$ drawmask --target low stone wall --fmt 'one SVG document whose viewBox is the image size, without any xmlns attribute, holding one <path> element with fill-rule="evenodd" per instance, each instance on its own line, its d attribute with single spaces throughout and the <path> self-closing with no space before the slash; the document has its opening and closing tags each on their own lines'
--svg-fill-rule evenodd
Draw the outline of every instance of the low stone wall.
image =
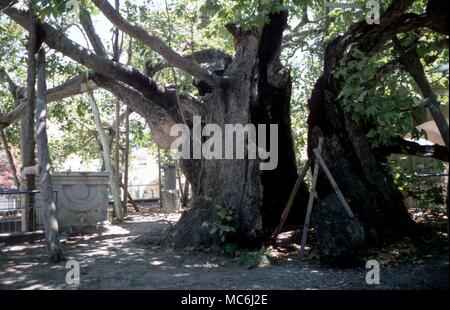
<svg viewBox="0 0 450 310">
<path fill-rule="evenodd" d="M 57 215 L 59 226 L 62 230 L 69 228 L 73 228 L 87 226 L 94 226 L 103 221 L 107 221 L 108 197 L 109 173 L 105 172 L 53 172 L 52 177 L 54 190 L 56 190 L 57 200 Z M 42 213 L 42 208 L 39 208 L 42 204 L 40 195 L 37 195 L 36 200 L 37 210 Z M 40 180 L 38 175 L 36 178 L 36 188 L 40 191 Z M 37 215 L 37 220 L 42 221 L 42 214 Z"/>
</svg>

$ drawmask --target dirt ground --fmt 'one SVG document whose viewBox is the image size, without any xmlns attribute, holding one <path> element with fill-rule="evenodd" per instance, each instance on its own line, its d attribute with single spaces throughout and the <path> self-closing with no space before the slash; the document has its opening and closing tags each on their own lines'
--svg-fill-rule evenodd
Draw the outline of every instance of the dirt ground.
<svg viewBox="0 0 450 310">
<path fill-rule="evenodd" d="M 70 238 L 63 243 L 66 256 L 79 262 L 81 267 L 80 284 L 76 286 L 68 286 L 65 281 L 66 273 L 70 270 L 65 268 L 65 263 L 53 265 L 48 263 L 42 242 L 13 245 L 0 245 L 0 289 L 178 289 L 410 289 L 448 289 L 448 247 L 439 249 L 419 262 L 407 262 L 395 267 L 381 267 L 379 285 L 367 285 L 365 279 L 367 270 L 363 266 L 356 268 L 340 269 L 331 267 L 314 260 L 299 260 L 297 252 L 290 253 L 281 260 L 276 260 L 256 268 L 248 269 L 240 265 L 235 259 L 203 252 L 181 251 L 168 250 L 135 242 L 135 238 L 147 234 L 157 234 L 178 220 L 179 215 L 155 213 L 144 215 L 137 214 L 129 216 L 125 222 L 119 225 L 108 225 L 103 232 Z"/>
</svg>

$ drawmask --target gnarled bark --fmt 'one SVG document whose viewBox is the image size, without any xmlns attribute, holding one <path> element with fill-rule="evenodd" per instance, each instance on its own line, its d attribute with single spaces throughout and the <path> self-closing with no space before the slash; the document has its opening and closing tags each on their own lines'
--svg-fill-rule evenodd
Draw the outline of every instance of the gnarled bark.
<svg viewBox="0 0 450 310">
<path fill-rule="evenodd" d="M 393 181 L 382 165 L 387 154 L 373 151 L 366 135 L 367 131 L 363 130 L 341 107 L 338 97 L 340 90 L 340 81 L 333 76 L 333 72 L 340 60 L 344 58 L 347 49 L 355 47 L 367 56 L 378 51 L 385 42 L 394 38 L 397 33 L 409 30 L 427 24 L 422 17 L 404 13 L 413 1 L 394 1 L 381 18 L 380 26 L 373 27 L 362 22 L 352 27 L 347 33 L 328 44 L 325 55 L 324 74 L 316 83 L 309 101 L 310 114 L 308 120 L 309 131 L 308 138 L 308 153 L 310 158 L 315 159 L 312 150 L 316 145 L 319 137 L 323 137 L 323 149 L 322 156 L 338 185 L 356 216 L 357 224 L 345 220 L 345 209 L 333 198 L 334 192 L 325 176 L 320 173 L 317 188 L 319 203 L 313 216 L 313 221 L 319 241 L 319 249 L 324 259 L 334 262 L 348 261 L 358 250 L 375 244 L 379 244 L 397 237 L 409 234 L 415 230 L 415 226 L 407 211 L 401 194 L 394 185 Z M 339 211 L 343 216 L 335 216 L 335 221 L 331 224 L 327 224 L 328 217 L 322 215 L 328 212 L 334 214 Z M 333 248 L 330 247 L 330 236 L 339 236 L 343 238 L 333 238 Z M 359 225 L 363 228 L 363 236 L 359 229 L 353 228 Z"/>
<path fill-rule="evenodd" d="M 229 67 L 223 73 L 231 81 L 228 87 L 212 91 L 205 96 L 201 112 L 202 119 L 206 123 L 219 124 L 223 130 L 225 124 L 275 124 L 279 125 L 278 146 L 279 161 L 275 170 L 259 171 L 257 160 L 247 159 L 221 160 L 182 160 L 182 167 L 187 168 L 195 194 L 191 209 L 185 212 L 177 224 L 165 240 L 165 244 L 178 247 L 218 245 L 221 241 L 216 234 L 210 235 L 211 226 L 205 228 L 202 224 L 206 222 L 210 224 L 218 221 L 217 206 L 233 209 L 233 220 L 229 224 L 235 231 L 227 235 L 226 241 L 248 246 L 255 245 L 268 238 L 277 224 L 297 177 L 290 119 L 290 103 L 291 87 L 290 72 L 280 64 L 279 58 L 282 35 L 287 19 L 287 12 L 270 15 L 270 23 L 259 30 L 254 29 L 245 31 L 234 25 L 226 25 L 235 39 L 236 53 Z M 303 183 L 294 210 L 304 210 L 308 194 L 307 187 Z M 304 218 L 293 212 L 291 218 L 299 222 Z"/>
</svg>

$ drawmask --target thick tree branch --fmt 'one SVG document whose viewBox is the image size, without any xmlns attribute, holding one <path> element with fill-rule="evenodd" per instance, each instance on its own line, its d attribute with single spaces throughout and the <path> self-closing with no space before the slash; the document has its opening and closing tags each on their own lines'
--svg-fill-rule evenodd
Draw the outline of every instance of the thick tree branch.
<svg viewBox="0 0 450 310">
<path fill-rule="evenodd" d="M 394 38 L 395 47 L 400 57 L 400 60 L 403 67 L 413 78 L 420 89 L 424 98 L 428 99 L 428 106 L 430 111 L 448 150 L 449 146 L 449 126 L 440 108 L 440 105 L 434 92 L 425 74 L 423 66 L 417 53 L 415 47 L 404 48 L 398 40 Z"/>
<path fill-rule="evenodd" d="M 235 50 L 235 57 L 232 63 L 227 67 L 226 73 L 234 76 L 234 83 L 239 83 L 250 72 L 254 64 L 258 51 L 258 46 L 260 34 L 260 30 L 255 27 L 250 29 L 245 29 L 237 24 L 230 23 L 225 26 L 226 28 L 234 38 Z"/>
<path fill-rule="evenodd" d="M 208 48 L 200 51 L 196 51 L 191 54 L 184 56 L 185 58 L 196 62 L 200 64 L 208 63 L 212 65 L 212 71 L 221 66 L 223 67 L 222 70 L 224 70 L 232 60 L 232 57 L 226 53 L 218 49 L 212 48 Z M 149 77 L 153 77 L 156 73 L 164 69 L 172 67 L 172 65 L 166 61 L 153 63 L 149 59 L 146 64 L 146 72 Z"/>
<path fill-rule="evenodd" d="M 384 154 L 400 154 L 427 157 L 449 162 L 449 158 L 447 148 L 444 146 L 436 144 L 432 145 L 422 145 L 412 141 L 405 140 L 400 137 L 396 137 L 391 143 L 389 147 L 386 147 L 380 150 Z"/>
<path fill-rule="evenodd" d="M 124 18 L 111 6 L 107 0 L 93 0 L 94 3 L 111 22 L 120 30 L 134 38 L 144 43 L 167 60 L 171 64 L 176 67 L 179 68 L 195 77 L 213 87 L 217 87 L 221 85 L 222 78 L 214 74 L 210 71 L 204 69 L 196 63 L 191 61 L 177 53 L 166 45 L 161 39 L 147 32 L 139 26 L 132 24 Z"/>
<path fill-rule="evenodd" d="M 426 16 L 412 13 L 405 13 L 408 8 L 416 1 L 414 0 L 394 0 L 384 14 L 381 16 L 379 25 L 370 25 L 364 20 L 354 25 L 341 37 L 336 38 L 335 41 L 340 45 L 338 49 L 344 52 L 345 48 L 354 44 L 364 53 L 371 54 L 378 52 L 382 49 L 386 42 L 394 38 L 397 34 L 407 32 L 420 27 L 424 27 L 428 25 L 428 21 Z M 327 67 L 334 67 L 334 64 L 327 64 Z M 364 46 L 360 46 L 359 42 L 365 42 Z M 337 57 L 334 59 L 339 59 L 342 57 Z M 328 46 L 334 45 L 333 43 Z"/>
<path fill-rule="evenodd" d="M 77 77 L 72 78 L 65 82 L 60 85 L 48 90 L 47 93 L 47 101 L 50 102 L 56 101 L 76 95 L 83 93 L 87 90 L 85 78 L 81 75 L 75 76 Z M 12 86 L 14 87 L 10 87 L 11 94 L 15 101 L 19 103 L 9 112 L 4 114 L 0 114 L 0 127 L 4 128 L 9 126 L 16 122 L 24 112 L 27 104 L 26 93 L 26 88 L 17 86 L 10 78 L 9 80 Z M 92 81 L 89 86 L 89 87 L 93 89 L 97 87 Z M 7 75 L 3 70 L 3 74 L 7 76 Z M 0 76 L 2 72 L 0 69 Z"/>
<path fill-rule="evenodd" d="M 45 36 L 45 41 L 49 47 L 59 51 L 65 55 L 95 71 L 89 74 L 89 79 L 94 80 L 97 85 L 108 90 L 128 105 L 134 111 L 144 117 L 152 129 L 156 143 L 162 147 L 169 147 L 171 139 L 168 135 L 172 124 L 180 122 L 179 113 L 176 103 L 176 97 L 175 90 L 163 88 L 134 68 L 110 60 L 102 56 L 93 53 L 72 41 L 48 24 L 43 22 L 38 28 Z M 12 8 L 5 8 L 6 0 L 0 0 L 0 9 L 27 30 L 28 24 L 28 13 Z M 180 94 L 180 101 L 186 111 L 198 111 L 201 102 L 195 97 Z M 71 84 L 73 90 L 82 91 L 86 80 L 82 76 L 74 79 Z M 20 108 L 9 114 L 4 120 L 9 122 L 21 113 Z M 53 94 L 54 98 L 49 94 L 49 100 L 55 99 L 57 94 L 61 95 L 68 88 L 61 88 Z M 162 123 L 167 119 L 164 125 L 157 124 Z"/>
<path fill-rule="evenodd" d="M 25 110 L 26 105 L 26 101 L 24 101 L 11 111 L 5 114 L 0 114 L 0 128 L 4 128 L 9 126 L 20 119 L 20 118 L 23 114 Z"/>
<path fill-rule="evenodd" d="M 121 81 L 129 85 L 139 91 L 148 99 L 154 103 L 163 107 L 170 108 L 173 103 L 173 93 L 167 92 L 164 88 L 159 86 L 153 81 L 134 68 L 117 62 L 112 61 L 102 56 L 100 56 L 79 45 L 66 37 L 63 33 L 59 32 L 47 23 L 39 24 L 38 30 L 45 36 L 45 41 L 50 48 L 54 49 L 71 58 L 77 62 L 112 79 Z M 8 1 L 4 0 L 0 0 L 0 9 L 20 25 L 28 30 L 28 15 L 26 12 L 12 8 L 6 8 Z"/>
<path fill-rule="evenodd" d="M 125 84 L 108 78 L 98 73 L 95 73 L 89 76 L 97 85 L 109 91 L 123 102 L 126 103 L 129 108 L 140 115 L 146 120 L 150 127 L 155 143 L 161 147 L 169 149 L 172 139 L 169 135 L 171 127 L 175 124 L 181 122 L 181 118 L 176 107 L 174 111 L 170 112 L 154 104 L 139 92 Z"/>
<path fill-rule="evenodd" d="M 13 95 L 13 96 L 15 95 L 17 90 L 18 90 L 18 86 L 15 83 L 6 72 L 4 69 L 5 68 L 0 67 L 0 83 L 2 83 L 6 82 L 8 85 L 9 90 Z"/>
<path fill-rule="evenodd" d="M 88 37 L 94 49 L 94 50 L 97 54 L 106 58 L 108 58 L 108 54 L 100 38 L 97 34 L 93 25 L 91 17 L 88 11 L 87 11 L 83 9 L 80 12 L 80 22 Z"/>
</svg>

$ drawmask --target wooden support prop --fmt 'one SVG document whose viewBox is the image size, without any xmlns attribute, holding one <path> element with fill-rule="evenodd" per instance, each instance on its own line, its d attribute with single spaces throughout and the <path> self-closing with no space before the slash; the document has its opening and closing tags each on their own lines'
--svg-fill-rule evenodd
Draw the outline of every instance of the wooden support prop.
<svg viewBox="0 0 450 310">
<path fill-rule="evenodd" d="M 56 263 L 65 259 L 60 243 L 57 218 L 54 197 L 52 180 L 50 159 L 48 147 L 48 140 L 46 128 L 47 127 L 46 98 L 47 87 L 46 86 L 46 74 L 45 51 L 41 48 L 38 54 L 38 78 L 37 89 L 36 112 L 36 130 L 37 150 L 39 162 L 39 171 L 41 183 L 41 191 L 44 220 L 44 226 L 46 246 L 50 261 Z"/>
<path fill-rule="evenodd" d="M 300 258 L 304 256 L 307 234 L 309 227 L 310 220 L 313 204 L 314 199 L 316 195 L 315 190 L 318 176 L 319 168 L 319 162 L 317 158 L 318 157 L 316 157 L 314 165 L 313 177 L 312 181 L 312 185 L 309 197 L 307 208 L 307 212 L 305 220 L 304 225 L 301 241 Z M 321 152 L 322 148 L 322 142 L 323 142 L 322 138 L 319 138 L 319 143 L 318 147 L 319 153 Z"/>
<path fill-rule="evenodd" d="M 131 195 L 127 189 L 125 189 L 125 186 L 121 179 L 120 181 L 120 186 L 123 190 L 124 188 L 124 194 L 127 198 L 127 200 L 131 203 L 133 207 L 136 212 L 140 212 L 140 211 L 136 203 Z"/>
<path fill-rule="evenodd" d="M 354 218 L 354 215 L 343 195 L 339 188 L 338 187 L 331 173 L 325 163 L 320 153 L 321 152 L 316 149 L 313 150 L 313 151 L 320 164 L 331 184 L 339 199 L 343 205 L 347 213 L 350 218 Z"/>
<path fill-rule="evenodd" d="M 129 119 L 130 111 L 127 107 L 125 123 L 125 141 L 124 162 L 124 182 L 123 180 L 124 186 L 123 188 L 124 192 L 124 198 L 123 196 L 124 205 L 123 207 L 125 211 L 127 210 L 128 198 L 128 186 L 129 164 L 129 151 L 130 147 L 129 134 Z M 136 211 L 136 207 L 134 204 L 133 206 Z"/>
<path fill-rule="evenodd" d="M 116 178 L 111 161 L 111 152 L 108 139 L 104 130 L 101 119 L 100 115 L 100 111 L 97 104 L 92 90 L 88 87 L 87 91 L 89 103 L 91 108 L 94 122 L 101 141 L 103 155 L 106 171 L 111 173 L 109 185 L 113 196 L 114 209 L 115 215 L 120 222 L 123 218 L 120 196 L 119 182 L 120 178 Z"/>
<path fill-rule="evenodd" d="M 315 160 L 313 176 L 312 185 L 311 189 L 307 208 L 307 212 L 301 241 L 300 258 L 303 258 L 304 254 L 307 237 L 307 233 L 309 228 L 310 219 L 314 200 L 317 196 L 316 191 L 317 180 L 319 169 L 319 167 L 322 168 L 326 175 L 339 199 L 343 205 L 350 219 L 355 217 L 350 207 L 345 199 L 336 182 L 324 161 L 321 155 L 323 139 L 319 137 L 319 143 L 318 148 L 313 149 L 313 152 L 316 158 Z"/>
<path fill-rule="evenodd" d="M 180 197 L 182 198 L 184 196 L 183 187 L 182 189 L 181 177 L 179 165 L 177 163 L 176 167 L 176 171 L 177 177 L 179 188 Z"/>
<path fill-rule="evenodd" d="M 115 143 L 113 172 L 114 176 L 117 180 L 117 184 L 119 184 L 121 179 L 120 174 L 120 101 L 118 97 L 116 97 L 115 100 L 115 138 L 114 136 Z M 115 27 L 114 31 L 113 44 L 113 57 L 114 61 L 119 62 L 120 60 L 121 51 L 119 47 L 119 29 Z M 125 202 L 122 207 L 122 213 L 126 214 L 127 208 Z M 118 12 L 119 8 L 119 1 L 115 0 L 115 8 Z M 118 196 L 121 202 L 121 193 L 119 189 Z"/>
<path fill-rule="evenodd" d="M 157 149 L 158 153 L 158 169 L 159 187 L 159 192 L 160 208 L 164 207 L 163 206 L 162 191 L 162 187 L 161 166 L 161 155 L 160 148 L 158 145 Z"/>
<path fill-rule="evenodd" d="M 185 178 L 185 185 L 183 193 L 182 203 L 182 207 L 184 208 L 187 207 L 188 202 L 189 188 L 189 182 L 187 178 Z"/>
<path fill-rule="evenodd" d="M 285 208 L 280 219 L 280 221 L 273 234 L 271 240 L 271 244 L 275 244 L 276 239 L 277 237 L 280 233 L 284 226 L 286 220 L 293 205 L 296 196 L 301 184 L 302 183 L 305 176 L 309 169 L 311 161 L 312 160 L 308 159 L 297 179 L 290 196 Z"/>
</svg>

